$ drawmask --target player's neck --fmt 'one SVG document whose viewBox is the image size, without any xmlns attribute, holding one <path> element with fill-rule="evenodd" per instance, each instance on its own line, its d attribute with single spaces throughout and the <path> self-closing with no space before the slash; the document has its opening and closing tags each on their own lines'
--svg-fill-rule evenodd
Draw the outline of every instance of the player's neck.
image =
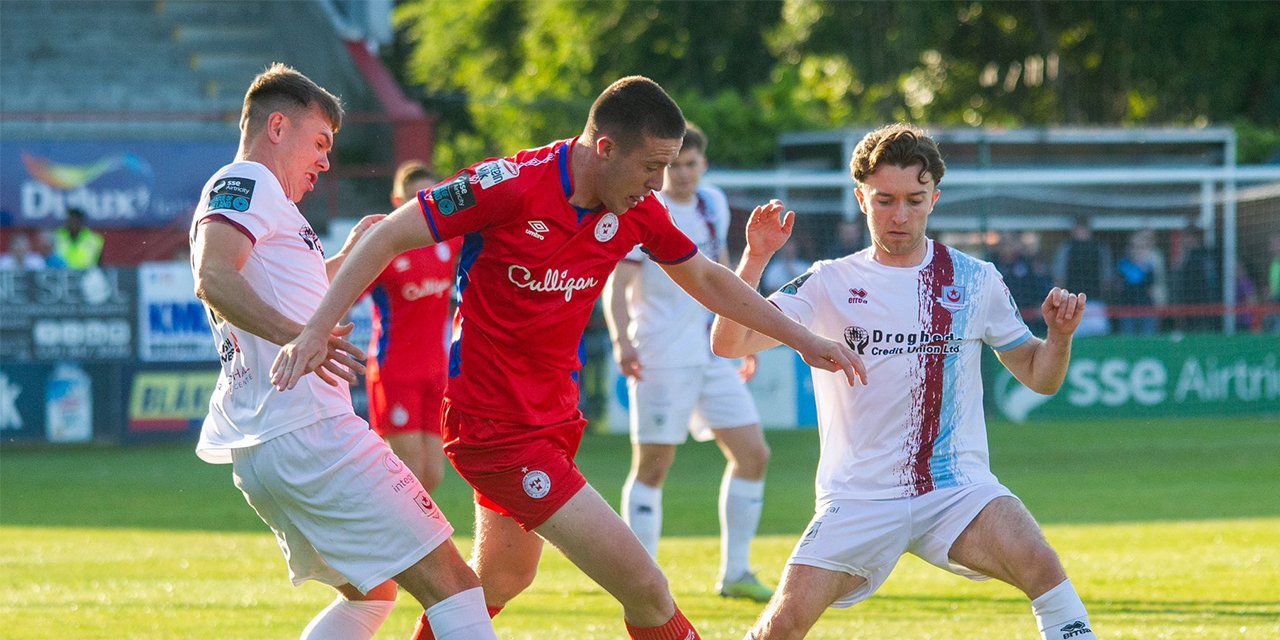
<svg viewBox="0 0 1280 640">
<path fill-rule="evenodd" d="M 603 206 L 603 202 L 596 193 L 595 167 L 593 163 L 595 159 L 595 153 L 591 146 L 580 139 L 572 146 L 569 165 L 573 187 L 573 192 L 568 200 L 574 206 L 590 210 L 594 210 Z"/>
</svg>

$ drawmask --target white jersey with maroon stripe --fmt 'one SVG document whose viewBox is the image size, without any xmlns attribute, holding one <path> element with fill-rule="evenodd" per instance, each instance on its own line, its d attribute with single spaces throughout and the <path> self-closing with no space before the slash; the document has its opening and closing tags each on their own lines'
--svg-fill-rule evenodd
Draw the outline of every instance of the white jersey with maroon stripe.
<svg viewBox="0 0 1280 640">
<path fill-rule="evenodd" d="M 300 324 L 305 324 L 317 309 L 329 285 L 321 242 L 293 202 L 289 200 L 275 176 L 262 164 L 241 160 L 221 168 L 204 186 L 189 233 L 193 244 L 203 219 L 208 218 L 234 226 L 254 244 L 241 274 L 263 302 Z M 278 393 L 271 384 L 269 370 L 281 346 L 236 327 L 207 309 L 222 368 L 197 445 L 197 454 L 208 463 L 231 463 L 230 449 L 251 446 L 330 417 L 352 412 L 348 385 L 329 386 L 314 375 L 305 375 L 294 389 Z"/>
<path fill-rule="evenodd" d="M 868 372 L 868 385 L 849 387 L 843 374 L 813 370 L 822 453 L 816 481 L 819 504 L 834 499 L 878 499 L 917 496 L 939 488 L 996 480 L 989 467 L 980 365 L 983 342 L 1000 351 L 1014 348 L 1031 338 L 995 266 L 928 239 L 925 259 L 915 267 L 890 267 L 873 260 L 870 248 L 840 259 L 820 262 L 770 298 L 785 314 L 823 337 L 843 341 L 862 356 Z"/>
</svg>

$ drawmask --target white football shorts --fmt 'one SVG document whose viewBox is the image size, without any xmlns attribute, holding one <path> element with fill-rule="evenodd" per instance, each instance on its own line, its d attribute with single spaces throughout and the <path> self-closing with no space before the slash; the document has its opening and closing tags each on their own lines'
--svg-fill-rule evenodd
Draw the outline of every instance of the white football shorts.
<svg viewBox="0 0 1280 640">
<path fill-rule="evenodd" d="M 903 554 L 909 552 L 940 568 L 972 580 L 986 580 L 990 578 L 951 562 L 948 555 L 954 542 L 985 506 L 998 497 L 1014 495 L 1000 483 L 981 483 L 935 490 L 917 497 L 873 500 L 835 500 L 821 505 L 787 563 L 805 565 L 864 577 L 867 583 L 833 602 L 832 608 L 847 608 L 868 598 L 882 586 Z"/>
<path fill-rule="evenodd" d="M 309 579 L 336 587 L 348 582 L 364 593 L 405 570 L 448 539 L 454 530 L 419 481 L 363 419 L 353 414 L 329 418 L 250 447 L 233 450 L 233 479 L 255 511 L 274 532 L 287 561 L 291 580 L 296 586 Z"/>
<path fill-rule="evenodd" d="M 684 443 L 690 432 L 698 442 L 713 439 L 712 429 L 736 428 L 759 424 L 760 419 L 754 402 L 733 361 L 714 357 L 710 364 L 701 366 L 643 369 L 643 380 L 628 378 L 630 429 L 632 443 L 678 445 Z"/>
</svg>

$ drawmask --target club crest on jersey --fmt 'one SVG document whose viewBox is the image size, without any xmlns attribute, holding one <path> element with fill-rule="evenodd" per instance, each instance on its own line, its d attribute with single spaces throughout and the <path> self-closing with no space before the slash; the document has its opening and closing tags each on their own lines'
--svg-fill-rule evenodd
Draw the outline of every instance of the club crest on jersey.
<svg viewBox="0 0 1280 640">
<path fill-rule="evenodd" d="M 207 210 L 231 210 L 239 212 L 247 211 L 250 205 L 255 185 L 255 180 L 244 178 L 228 177 L 217 182 L 210 191 L 210 198 Z"/>
<path fill-rule="evenodd" d="M 529 470 L 523 467 L 525 474 L 522 481 L 522 485 L 525 492 L 528 496 L 534 499 L 540 499 L 548 495 L 551 489 L 551 479 L 545 472 L 538 470 Z"/>
<path fill-rule="evenodd" d="M 441 516 L 433 501 L 425 491 L 419 491 L 415 498 L 415 502 L 424 513 L 431 517 L 439 519 Z"/>
<path fill-rule="evenodd" d="M 606 242 L 610 240 L 615 236 L 619 229 L 619 219 L 617 215 L 611 212 L 607 212 L 597 223 L 594 230 L 594 235 L 598 242 Z"/>
<path fill-rule="evenodd" d="M 519 169 L 514 163 L 504 159 L 490 162 L 478 166 L 475 170 L 480 189 L 488 189 L 504 181 L 518 176 Z"/>
<path fill-rule="evenodd" d="M 431 197 L 435 201 L 437 208 L 442 216 L 448 216 L 476 205 L 475 192 L 467 177 L 464 176 L 437 187 L 431 191 Z"/>
<path fill-rule="evenodd" d="M 967 305 L 967 298 L 964 286 L 945 285 L 941 289 L 941 291 L 937 301 L 943 308 L 953 312 L 963 308 Z"/>
</svg>

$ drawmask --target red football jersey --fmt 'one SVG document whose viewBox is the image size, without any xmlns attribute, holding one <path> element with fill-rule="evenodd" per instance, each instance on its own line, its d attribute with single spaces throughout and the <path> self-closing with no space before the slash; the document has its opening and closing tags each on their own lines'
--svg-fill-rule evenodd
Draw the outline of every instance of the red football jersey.
<svg viewBox="0 0 1280 640">
<path fill-rule="evenodd" d="M 674 264 L 690 259 L 698 248 L 674 225 L 665 206 L 652 195 L 620 216 L 606 210 L 587 211 L 569 203 L 573 188 L 570 166 L 573 139 L 522 152 L 508 158 L 488 160 L 464 170 L 445 183 L 417 194 L 432 236 L 438 241 L 464 236 L 458 272 L 461 325 L 450 351 L 450 378 L 445 396 L 463 411 L 489 418 L 539 425 L 562 421 L 578 409 L 577 375 L 583 364 L 582 337 L 595 303 L 615 265 L 638 243 L 658 262 Z"/>
<path fill-rule="evenodd" d="M 451 321 L 450 308 L 460 242 L 455 241 L 409 251 L 396 257 L 369 287 L 369 294 L 373 303 L 373 330 L 368 352 L 366 375 L 371 379 L 409 381 L 439 378 L 443 387 Z"/>
</svg>

